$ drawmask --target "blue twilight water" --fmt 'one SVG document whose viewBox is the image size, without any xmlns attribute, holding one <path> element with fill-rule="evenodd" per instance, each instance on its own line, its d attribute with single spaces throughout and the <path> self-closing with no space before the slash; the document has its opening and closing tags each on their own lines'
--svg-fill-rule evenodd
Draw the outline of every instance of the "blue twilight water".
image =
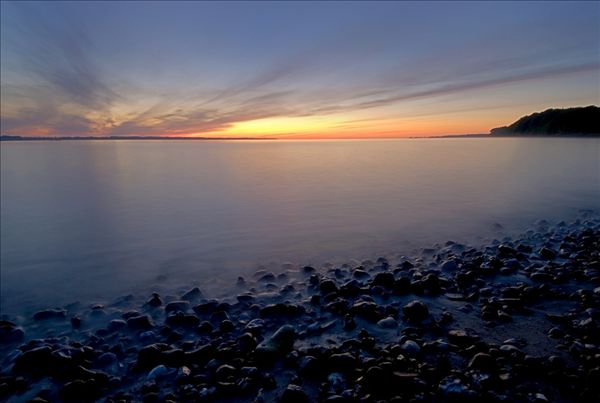
<svg viewBox="0 0 600 403">
<path fill-rule="evenodd" d="M 326 261 L 371 258 L 451 239 L 470 243 L 501 235 L 493 224 L 500 223 L 508 231 L 521 229 L 539 219 L 559 220 L 573 218 L 579 209 L 600 209 L 600 139 L 496 138 L 361 141 L 251 141 L 229 142 L 207 141 L 121 141 L 5 142 L 1 144 L 1 313 L 12 313 L 35 307 L 58 305 L 77 300 L 93 301 L 152 286 L 160 274 L 176 284 L 198 282 L 205 290 L 218 287 L 218 279 L 251 274 L 259 264 L 290 261 L 297 264 L 320 264 Z"/>
</svg>

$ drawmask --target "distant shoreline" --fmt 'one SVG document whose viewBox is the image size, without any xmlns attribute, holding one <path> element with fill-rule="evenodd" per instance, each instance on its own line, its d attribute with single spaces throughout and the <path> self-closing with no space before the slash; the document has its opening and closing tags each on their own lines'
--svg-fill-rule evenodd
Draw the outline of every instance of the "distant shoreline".
<svg viewBox="0 0 600 403">
<path fill-rule="evenodd" d="M 600 137 L 600 133 L 596 134 L 564 134 L 554 135 L 550 134 L 546 135 L 534 134 L 465 134 L 430 136 L 389 137 L 357 138 L 308 138 L 304 139 L 298 138 L 256 137 L 236 137 L 232 138 L 226 137 L 179 137 L 143 136 L 119 136 L 99 137 L 85 136 L 39 137 L 13 136 L 7 135 L 0 136 L 0 142 L 61 141 L 95 141 L 118 140 L 149 140 L 166 141 L 170 140 L 185 141 L 229 141 L 252 140 L 277 140 L 281 141 L 324 140 L 400 140 L 427 139 L 453 139 L 476 138 L 583 138 L 596 138 Z"/>
<path fill-rule="evenodd" d="M 0 141 L 70 141 L 77 140 L 79 141 L 84 140 L 88 141 L 111 140 L 269 140 L 272 138 L 241 137 L 230 138 L 228 137 L 220 137 L 216 138 L 206 137 L 175 137 L 153 136 L 110 136 L 106 137 L 84 136 L 72 136 L 50 137 L 30 137 L 22 136 L 2 135 L 0 137 Z"/>
</svg>

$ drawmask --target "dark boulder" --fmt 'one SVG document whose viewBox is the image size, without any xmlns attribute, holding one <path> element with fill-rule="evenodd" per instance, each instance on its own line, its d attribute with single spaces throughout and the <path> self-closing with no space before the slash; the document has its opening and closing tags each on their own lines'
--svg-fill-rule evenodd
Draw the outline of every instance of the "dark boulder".
<svg viewBox="0 0 600 403">
<path fill-rule="evenodd" d="M 403 306 L 402 310 L 404 314 L 409 321 L 413 321 L 418 322 L 425 320 L 429 315 L 429 311 L 427 307 L 422 301 L 414 300 Z"/>
<path fill-rule="evenodd" d="M 67 314 L 66 310 L 58 309 L 49 309 L 45 310 L 39 311 L 34 314 L 33 318 L 38 321 L 42 320 L 57 319 L 62 319 L 66 318 Z"/>
</svg>

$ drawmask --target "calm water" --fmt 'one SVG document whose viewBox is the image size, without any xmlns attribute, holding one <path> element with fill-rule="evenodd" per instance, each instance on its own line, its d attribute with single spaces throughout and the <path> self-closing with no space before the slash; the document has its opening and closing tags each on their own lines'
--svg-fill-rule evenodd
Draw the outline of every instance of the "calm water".
<svg viewBox="0 0 600 403">
<path fill-rule="evenodd" d="M 1 300 L 3 313 L 21 312 L 27 307 L 58 305 L 76 300 L 93 301 L 152 286 L 159 275 L 187 285 L 195 280 L 209 290 L 222 278 L 251 274 L 259 264 L 288 261 L 303 264 L 376 257 L 380 254 L 402 252 L 451 239 L 470 243 L 501 235 L 493 224 L 501 223 L 507 232 L 519 230 L 539 219 L 559 220 L 575 217 L 578 209 L 600 209 L 600 139 L 441 139 L 376 141 L 236 142 L 129 141 L 1 143 Z"/>
</svg>

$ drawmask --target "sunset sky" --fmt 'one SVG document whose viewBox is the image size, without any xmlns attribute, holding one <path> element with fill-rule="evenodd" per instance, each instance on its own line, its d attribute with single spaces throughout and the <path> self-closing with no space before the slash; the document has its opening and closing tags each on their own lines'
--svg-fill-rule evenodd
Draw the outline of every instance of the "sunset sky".
<svg viewBox="0 0 600 403">
<path fill-rule="evenodd" d="M 600 2 L 328 2 L 224 2 L 113 2 L 15 3 L 1 2 L 1 134 L 59 136 L 99 136 L 120 135 L 315 138 L 404 137 L 488 132 L 493 127 L 508 124 L 525 114 L 548 108 L 600 104 Z"/>
</svg>

